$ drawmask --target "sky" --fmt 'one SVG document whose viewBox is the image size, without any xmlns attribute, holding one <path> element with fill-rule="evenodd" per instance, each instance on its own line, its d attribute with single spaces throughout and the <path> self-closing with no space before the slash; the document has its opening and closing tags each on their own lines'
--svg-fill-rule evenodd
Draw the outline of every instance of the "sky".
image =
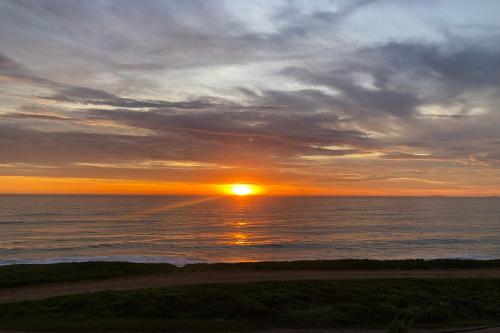
<svg viewBox="0 0 500 333">
<path fill-rule="evenodd" d="M 317 195 L 438 195 L 479 196 L 500 195 L 500 2 L 495 0 L 324 1 L 222 0 L 143 1 L 127 0 L 0 0 L 0 193 L 217 194 L 225 183 L 251 183 L 260 185 L 266 194 Z"/>
</svg>

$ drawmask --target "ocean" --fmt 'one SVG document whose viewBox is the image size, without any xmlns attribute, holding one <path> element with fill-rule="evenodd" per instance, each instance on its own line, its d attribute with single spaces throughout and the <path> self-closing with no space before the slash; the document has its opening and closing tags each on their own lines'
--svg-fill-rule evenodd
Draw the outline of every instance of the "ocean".
<svg viewBox="0 0 500 333">
<path fill-rule="evenodd" d="M 3 195 L 0 199 L 0 265 L 24 263 L 46 263 L 100 260 L 104 261 L 165 262 L 181 265 L 196 262 L 221 262 L 318 259 L 362 258 L 374 259 L 443 258 L 462 258 L 485 259 L 500 258 L 500 198 L 396 197 L 284 197 L 262 196 L 230 197 L 132 196 L 88 196 L 66 195 L 15 196 Z"/>
</svg>

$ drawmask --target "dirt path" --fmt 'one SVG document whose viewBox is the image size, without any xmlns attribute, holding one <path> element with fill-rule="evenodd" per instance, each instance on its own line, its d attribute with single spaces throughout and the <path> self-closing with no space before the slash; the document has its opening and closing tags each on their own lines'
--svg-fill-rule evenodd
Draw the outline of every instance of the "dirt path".
<svg viewBox="0 0 500 333">
<path fill-rule="evenodd" d="M 55 296 L 109 290 L 125 290 L 199 284 L 210 283 L 228 283 L 262 281 L 314 280 L 362 279 L 367 278 L 463 278 L 467 277 L 480 278 L 500 278 L 500 269 L 475 269 L 471 270 L 405 270 L 337 271 L 320 271 L 308 270 L 286 271 L 217 271 L 176 273 L 160 275 L 123 277 L 101 280 L 82 281 L 0 289 L 0 303 L 42 299 Z"/>
</svg>

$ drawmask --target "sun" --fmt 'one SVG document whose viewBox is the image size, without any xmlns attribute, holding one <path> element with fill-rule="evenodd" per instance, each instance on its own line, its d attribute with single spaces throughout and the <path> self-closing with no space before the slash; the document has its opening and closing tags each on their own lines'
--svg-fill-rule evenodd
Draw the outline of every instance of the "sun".
<svg viewBox="0 0 500 333">
<path fill-rule="evenodd" d="M 227 195 L 238 196 L 247 196 L 256 195 L 260 194 L 264 192 L 264 188 L 258 185 L 250 183 L 230 183 L 228 184 L 221 184 L 217 186 L 219 191 Z"/>
<path fill-rule="evenodd" d="M 239 196 L 243 196 L 250 195 L 258 193 L 259 189 L 257 186 L 250 184 L 232 184 L 229 189 L 231 194 Z"/>
<path fill-rule="evenodd" d="M 231 186 L 231 190 L 232 194 L 240 196 L 243 196 L 248 195 L 253 193 L 252 187 L 250 185 L 244 184 L 234 184 L 232 185 Z"/>
</svg>

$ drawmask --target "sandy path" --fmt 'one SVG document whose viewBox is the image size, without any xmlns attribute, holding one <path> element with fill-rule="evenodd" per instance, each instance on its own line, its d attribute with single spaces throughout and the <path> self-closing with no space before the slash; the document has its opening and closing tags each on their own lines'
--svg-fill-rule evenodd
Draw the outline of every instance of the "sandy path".
<svg viewBox="0 0 500 333">
<path fill-rule="evenodd" d="M 367 278 L 462 278 L 466 277 L 481 278 L 500 278 L 500 269 L 475 269 L 471 270 L 388 270 L 354 271 L 330 271 L 308 270 L 286 271 L 218 271 L 174 273 L 170 274 L 126 277 L 50 284 L 0 289 L 0 303 L 42 299 L 55 296 L 109 290 L 125 290 L 209 283 L 226 283 L 264 281 L 314 280 L 362 279 Z"/>
</svg>

